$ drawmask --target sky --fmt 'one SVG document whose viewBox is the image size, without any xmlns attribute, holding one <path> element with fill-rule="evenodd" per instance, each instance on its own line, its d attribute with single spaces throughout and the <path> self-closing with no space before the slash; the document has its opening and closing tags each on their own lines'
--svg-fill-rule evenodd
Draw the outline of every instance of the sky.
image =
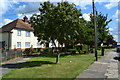
<svg viewBox="0 0 120 80">
<path fill-rule="evenodd" d="M 31 15 L 35 13 L 39 14 L 38 8 L 40 7 L 40 2 L 48 1 L 48 0 L 0 0 L 0 27 L 9 23 L 16 19 L 21 19 L 25 16 L 27 16 L 29 19 Z M 112 34 L 113 35 L 115 40 L 118 41 L 118 21 L 119 23 L 118 14 L 120 13 L 118 9 L 118 1 L 120 0 L 94 0 L 95 2 L 96 10 L 100 12 L 105 15 L 108 14 L 108 20 L 111 19 L 112 19 L 112 23 L 111 21 L 110 24 L 106 27 L 109 27 L 110 34 Z M 83 18 L 88 21 L 89 21 L 89 15 L 92 11 L 92 0 L 68 0 L 68 2 L 76 4 L 76 6 L 79 10 L 80 8 L 83 15 Z M 51 2 L 55 3 L 57 2 L 61 2 L 62 0 L 49 0 Z M 66 1 L 64 0 L 62 1 Z"/>
</svg>

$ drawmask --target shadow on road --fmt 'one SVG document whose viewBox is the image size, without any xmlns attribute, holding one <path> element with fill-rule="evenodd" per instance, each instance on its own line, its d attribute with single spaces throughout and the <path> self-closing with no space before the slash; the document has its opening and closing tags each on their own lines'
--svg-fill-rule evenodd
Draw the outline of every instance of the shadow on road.
<svg viewBox="0 0 120 80">
<path fill-rule="evenodd" d="M 114 57 L 114 59 L 120 61 L 120 57 Z"/>
</svg>

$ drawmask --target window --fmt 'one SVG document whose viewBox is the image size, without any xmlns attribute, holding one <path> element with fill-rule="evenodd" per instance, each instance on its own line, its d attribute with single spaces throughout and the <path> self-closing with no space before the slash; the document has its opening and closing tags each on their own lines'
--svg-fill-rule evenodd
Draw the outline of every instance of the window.
<svg viewBox="0 0 120 80">
<path fill-rule="evenodd" d="M 21 36 L 21 30 L 17 30 L 17 35 L 20 36 Z"/>
<path fill-rule="evenodd" d="M 26 48 L 30 48 L 30 42 L 25 42 L 25 46 Z"/>
<path fill-rule="evenodd" d="M 26 37 L 30 37 L 30 31 L 26 31 Z"/>
<path fill-rule="evenodd" d="M 21 48 L 21 42 L 17 42 L 17 48 Z"/>
</svg>

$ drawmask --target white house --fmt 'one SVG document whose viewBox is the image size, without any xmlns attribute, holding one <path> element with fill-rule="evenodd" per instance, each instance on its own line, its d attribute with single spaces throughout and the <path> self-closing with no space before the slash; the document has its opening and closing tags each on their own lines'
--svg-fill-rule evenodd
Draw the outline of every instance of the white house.
<svg viewBox="0 0 120 80">
<path fill-rule="evenodd" d="M 39 48 L 37 47 L 43 48 L 44 46 L 45 45 L 40 45 L 37 40 L 37 36 L 36 38 L 33 33 L 34 30 L 28 22 L 28 18 L 26 16 L 22 19 L 17 19 L 10 23 L 4 26 L 0 29 L 0 46 L 2 43 L 2 47 L 6 47 L 8 49 L 14 49 L 18 48 L 22 49 L 29 48 L 32 46 L 34 48 Z"/>
<path fill-rule="evenodd" d="M 34 30 L 28 22 L 28 18 L 26 16 L 22 19 L 17 19 L 13 21 L 6 25 L 5 25 L 1 28 L 0 29 L 0 46 L 1 44 L 0 48 L 13 49 L 21 49 L 30 48 L 32 45 L 32 48 L 41 48 L 50 47 L 54 47 L 54 46 L 51 41 L 48 45 L 47 43 L 47 47 L 46 45 L 40 45 L 40 44 L 37 39 L 38 38 L 34 36 L 33 32 Z M 55 41 L 57 47 L 58 47 L 58 43 L 59 42 Z"/>
</svg>

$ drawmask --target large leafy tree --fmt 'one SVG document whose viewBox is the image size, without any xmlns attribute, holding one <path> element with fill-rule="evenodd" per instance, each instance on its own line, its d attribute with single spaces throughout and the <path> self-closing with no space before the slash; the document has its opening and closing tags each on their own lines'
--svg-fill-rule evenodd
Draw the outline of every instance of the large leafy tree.
<svg viewBox="0 0 120 80">
<path fill-rule="evenodd" d="M 111 43 L 113 46 L 116 42 L 114 39 L 114 38 L 110 33 L 105 40 L 104 42 L 104 44 L 105 42 L 108 47 Z"/>
<path fill-rule="evenodd" d="M 107 26 L 112 20 L 113 19 L 108 20 L 108 14 L 105 15 L 100 12 L 96 12 L 96 18 L 97 22 L 96 20 L 97 27 L 98 39 L 98 43 L 100 43 L 100 44 L 104 42 L 109 34 L 109 28 Z M 94 24 L 93 26 L 94 21 L 94 17 L 91 13 L 90 17 L 91 21 L 91 25 L 93 28 Z"/>
<path fill-rule="evenodd" d="M 45 2 L 39 5 L 42 7 L 39 8 L 40 14 L 34 14 L 30 19 L 31 24 L 34 28 L 34 32 L 35 36 L 39 37 L 38 38 L 38 41 L 44 43 L 48 43 L 52 41 L 52 42 L 55 46 L 56 47 L 57 47 L 55 41 L 58 41 L 59 44 L 62 45 L 67 42 L 73 42 L 78 40 L 80 33 L 78 30 L 83 30 L 80 26 L 81 22 L 79 21 L 82 19 L 78 18 L 81 16 L 81 11 L 77 9 L 75 5 L 74 4 L 70 4 L 67 2 L 58 3 L 55 5 L 49 2 Z M 56 63 L 59 63 L 59 58 L 60 54 L 58 51 L 58 54 L 56 58 Z"/>
</svg>

